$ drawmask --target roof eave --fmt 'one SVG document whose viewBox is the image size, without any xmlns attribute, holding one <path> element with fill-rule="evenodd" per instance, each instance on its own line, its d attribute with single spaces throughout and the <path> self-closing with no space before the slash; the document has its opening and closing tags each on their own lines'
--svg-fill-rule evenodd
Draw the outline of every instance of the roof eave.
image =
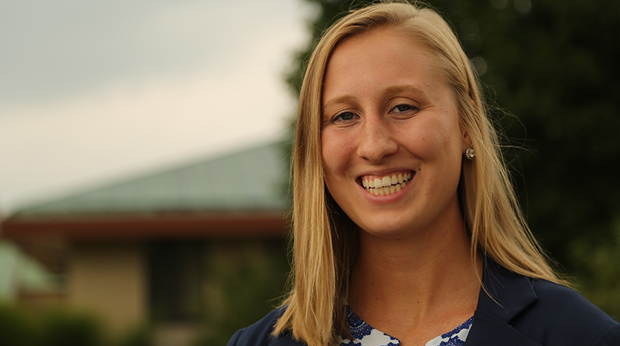
<svg viewBox="0 0 620 346">
<path fill-rule="evenodd" d="M 50 237 L 71 240 L 140 240 L 170 238 L 246 238 L 284 237 L 289 229 L 285 211 L 236 211 L 233 212 L 173 213 L 151 214 L 103 214 L 83 216 L 76 215 L 64 216 L 13 217 L 3 221 L 0 237 L 15 240 L 22 240 L 35 237 Z"/>
</svg>

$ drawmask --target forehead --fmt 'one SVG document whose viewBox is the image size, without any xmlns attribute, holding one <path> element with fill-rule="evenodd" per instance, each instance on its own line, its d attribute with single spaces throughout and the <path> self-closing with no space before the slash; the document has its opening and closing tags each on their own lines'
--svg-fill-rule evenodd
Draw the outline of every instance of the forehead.
<svg viewBox="0 0 620 346">
<path fill-rule="evenodd" d="M 370 87 L 388 87 L 392 85 L 413 85 L 422 89 L 436 89 L 440 85 L 444 87 L 448 86 L 442 69 L 435 54 L 424 44 L 418 39 L 392 27 L 380 27 L 344 39 L 334 50 L 329 60 L 325 73 L 323 87 L 323 97 L 334 96 L 333 93 L 351 92 Z"/>
<path fill-rule="evenodd" d="M 346 51 L 350 51 L 359 52 L 364 51 L 368 57 L 382 53 L 393 53 L 404 50 L 415 53 L 428 59 L 428 63 L 431 64 L 436 60 L 434 54 L 418 35 L 404 27 L 386 26 L 380 26 L 346 37 L 338 43 L 331 53 L 330 62 L 333 60 L 335 55 L 342 55 Z"/>
</svg>

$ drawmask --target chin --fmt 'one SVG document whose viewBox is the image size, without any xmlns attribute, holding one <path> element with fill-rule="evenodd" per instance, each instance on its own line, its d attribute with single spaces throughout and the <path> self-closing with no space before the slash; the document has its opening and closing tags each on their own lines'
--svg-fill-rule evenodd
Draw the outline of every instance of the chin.
<svg viewBox="0 0 620 346">
<path fill-rule="evenodd" d="M 409 237 L 415 233 L 415 227 L 404 227 L 403 225 L 391 224 L 382 223 L 381 225 L 365 225 L 364 227 L 360 227 L 360 233 L 365 233 L 370 236 L 386 240 L 400 240 Z"/>
</svg>

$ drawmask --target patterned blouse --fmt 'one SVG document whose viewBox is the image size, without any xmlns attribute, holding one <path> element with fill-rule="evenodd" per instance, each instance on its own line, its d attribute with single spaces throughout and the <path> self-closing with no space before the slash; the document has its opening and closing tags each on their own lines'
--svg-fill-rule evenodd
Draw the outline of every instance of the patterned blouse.
<svg viewBox="0 0 620 346">
<path fill-rule="evenodd" d="M 341 338 L 340 346 L 400 346 L 400 340 L 375 329 L 369 325 L 356 315 L 348 307 L 347 324 L 348 328 L 354 339 L 354 340 L 345 339 Z M 427 342 L 425 346 L 463 346 L 473 322 L 473 316 L 462 324 L 451 331 L 441 335 Z"/>
</svg>

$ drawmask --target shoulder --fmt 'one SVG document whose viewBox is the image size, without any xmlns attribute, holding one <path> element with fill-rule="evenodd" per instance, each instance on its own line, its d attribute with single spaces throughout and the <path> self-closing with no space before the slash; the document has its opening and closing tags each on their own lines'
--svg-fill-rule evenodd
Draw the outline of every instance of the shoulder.
<svg viewBox="0 0 620 346">
<path fill-rule="evenodd" d="M 527 334 L 534 336 L 539 340 L 555 340 L 560 342 L 556 344 L 570 345 L 574 344 L 585 345 L 616 345 L 620 340 L 620 324 L 597 307 L 575 290 L 567 287 L 544 280 L 530 279 L 532 288 L 538 298 L 532 304 L 512 321 L 512 325 L 516 328 Z"/>
<path fill-rule="evenodd" d="M 602 311 L 576 291 L 570 288 L 544 280 L 528 278 L 510 271 L 491 261 L 486 261 L 483 276 L 483 286 L 486 290 L 481 290 L 471 338 L 488 339 L 488 335 L 501 336 L 524 337 L 538 345 L 552 346 L 587 345 L 595 346 L 620 345 L 620 324 Z"/>
<path fill-rule="evenodd" d="M 544 280 L 531 279 L 532 286 L 538 298 L 533 308 L 543 311 L 550 317 L 554 317 L 568 323 L 584 323 L 586 319 L 591 320 L 597 324 L 605 324 L 614 323 L 615 321 L 575 290 L 571 288 L 558 284 Z M 573 312 L 567 316 L 567 312 Z"/>
<path fill-rule="evenodd" d="M 272 336 L 272 332 L 275 324 L 284 311 L 286 307 L 281 307 L 274 310 L 257 322 L 246 328 L 238 330 L 231 338 L 227 346 L 303 346 L 302 344 L 294 340 L 291 336 L 287 334 L 276 337 Z"/>
</svg>

